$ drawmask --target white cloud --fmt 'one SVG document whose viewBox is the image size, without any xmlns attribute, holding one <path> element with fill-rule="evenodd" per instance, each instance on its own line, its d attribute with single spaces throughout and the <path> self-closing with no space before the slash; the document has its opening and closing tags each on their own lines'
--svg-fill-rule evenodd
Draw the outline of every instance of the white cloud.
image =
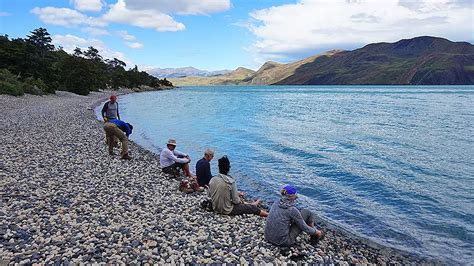
<svg viewBox="0 0 474 266">
<path fill-rule="evenodd" d="M 135 49 L 139 49 L 144 47 L 145 46 L 141 43 L 137 42 L 125 42 L 126 45 L 131 48 Z"/>
<path fill-rule="evenodd" d="M 75 48 L 78 47 L 82 50 L 87 50 L 91 46 L 97 49 L 102 57 L 110 59 L 116 58 L 125 62 L 128 66 L 132 66 L 132 62 L 125 57 L 123 53 L 116 51 L 114 51 L 107 47 L 101 40 L 95 39 L 86 39 L 73 35 L 68 34 L 66 35 L 58 35 L 52 35 L 52 43 L 56 46 L 62 46 L 65 51 L 69 53 L 73 53 Z"/>
<path fill-rule="evenodd" d="M 209 15 L 207 14 L 222 12 L 228 10 L 231 6 L 230 0 L 125 0 L 127 7 L 133 10 L 153 10 L 164 13 L 171 13 L 191 15 Z"/>
<path fill-rule="evenodd" d="M 184 24 L 177 22 L 170 16 L 156 11 L 150 10 L 132 10 L 128 9 L 124 0 L 118 0 L 117 4 L 111 5 L 110 9 L 103 17 L 106 21 L 129 24 L 139 27 L 148 28 L 152 28 L 156 30 L 161 32 L 170 31 L 177 31 L 184 30 L 185 28 Z"/>
<path fill-rule="evenodd" d="M 75 9 L 82 11 L 92 11 L 96 12 L 101 11 L 102 8 L 104 4 L 103 0 L 71 0 L 71 2 L 74 6 Z"/>
<path fill-rule="evenodd" d="M 138 64 L 138 69 L 142 71 L 145 71 L 150 70 L 156 68 L 156 66 L 146 65 L 140 64 L 139 66 Z"/>
<path fill-rule="evenodd" d="M 0 11 L 0 17 L 5 16 L 10 16 L 10 14 L 6 12 Z"/>
<path fill-rule="evenodd" d="M 102 28 L 88 27 L 81 29 L 81 31 L 89 34 L 95 36 L 101 36 L 112 35 L 108 31 Z"/>
<path fill-rule="evenodd" d="M 448 0 L 421 0 L 417 1 L 407 0 L 300 0 L 299 3 L 283 5 L 255 11 L 250 14 L 252 20 L 249 29 L 257 37 L 257 41 L 249 48 L 258 57 L 264 59 L 283 58 L 300 53 L 324 49 L 333 49 L 376 42 L 392 42 L 401 39 L 424 35 L 438 36 L 458 40 L 474 39 L 473 24 L 473 7 L 463 4 L 461 0 L 454 1 Z"/>
<path fill-rule="evenodd" d="M 72 27 L 84 24 L 86 25 L 98 27 L 106 26 L 107 23 L 98 18 L 89 17 L 75 10 L 67 8 L 46 7 L 42 8 L 36 7 L 30 11 L 30 12 L 39 16 L 40 20 L 46 23 L 53 25 L 58 25 L 68 27 Z"/>
<path fill-rule="evenodd" d="M 107 11 L 103 15 L 95 17 L 87 16 L 77 11 L 101 11 L 106 4 L 105 0 L 69 0 L 76 10 L 67 8 L 46 7 L 42 8 L 38 7 L 34 8 L 31 13 L 38 15 L 43 22 L 54 25 L 58 25 L 68 27 L 72 27 L 84 24 L 93 27 L 104 27 L 110 22 L 128 24 L 138 27 L 147 28 L 151 28 L 161 32 L 171 32 L 185 30 L 185 24 L 178 22 L 168 14 L 193 15 L 205 15 L 228 10 L 231 6 L 230 0 L 116 0 L 115 4 L 110 4 Z M 104 35 L 104 32 L 94 31 L 90 29 L 84 30 L 96 35 Z"/>
<path fill-rule="evenodd" d="M 122 31 L 116 31 L 115 34 L 124 40 L 125 45 L 126 45 L 131 48 L 135 49 L 139 49 L 144 47 L 143 43 L 138 42 L 136 41 L 136 37 L 130 34 L 126 31 L 124 30 L 120 30 Z"/>
<path fill-rule="evenodd" d="M 136 39 L 136 37 L 130 34 L 126 31 L 124 30 L 120 30 L 122 31 L 116 31 L 116 34 L 124 40 L 127 41 L 135 41 Z"/>
</svg>

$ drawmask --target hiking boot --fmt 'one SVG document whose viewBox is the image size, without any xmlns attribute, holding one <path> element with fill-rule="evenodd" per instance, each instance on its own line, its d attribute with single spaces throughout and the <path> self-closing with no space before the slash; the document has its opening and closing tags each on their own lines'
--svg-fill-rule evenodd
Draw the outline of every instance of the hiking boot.
<svg viewBox="0 0 474 266">
<path fill-rule="evenodd" d="M 281 255 L 287 257 L 285 256 L 289 256 L 290 252 L 290 248 L 288 247 L 281 247 L 280 249 L 280 253 Z"/>
<path fill-rule="evenodd" d="M 120 158 L 126 160 L 130 160 L 133 158 L 129 156 L 128 153 L 124 155 Z"/>
<path fill-rule="evenodd" d="M 290 260 L 297 262 L 302 261 L 300 260 L 304 260 L 306 259 L 306 255 L 301 253 L 302 254 L 294 254 L 290 256 Z"/>
</svg>

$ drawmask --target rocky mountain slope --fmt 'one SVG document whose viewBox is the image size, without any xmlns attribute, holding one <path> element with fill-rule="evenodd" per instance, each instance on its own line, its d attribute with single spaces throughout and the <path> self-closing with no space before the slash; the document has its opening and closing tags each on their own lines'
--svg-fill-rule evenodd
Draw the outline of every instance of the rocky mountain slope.
<svg viewBox="0 0 474 266">
<path fill-rule="evenodd" d="M 335 50 L 309 57 L 292 63 L 284 64 L 270 61 L 265 63 L 257 72 L 248 69 L 240 68 L 230 73 L 214 77 L 190 77 L 171 79 L 174 85 L 227 85 L 231 84 L 242 85 L 376 85 L 441 85 L 474 84 L 474 45 L 467 42 L 453 42 L 442 38 L 423 36 L 410 39 L 406 39 L 393 43 L 374 43 L 352 51 Z"/>
<path fill-rule="evenodd" d="M 322 56 L 313 61 L 302 65 L 296 69 L 294 74 L 272 84 L 303 84 L 308 85 L 331 84 L 335 85 L 344 84 L 350 85 L 355 84 L 419 85 L 452 84 L 474 84 L 474 45 L 466 42 L 453 42 L 440 38 L 423 36 L 410 39 L 406 39 L 393 43 L 381 43 L 371 44 L 359 49 L 337 53 L 331 56 Z"/>
</svg>

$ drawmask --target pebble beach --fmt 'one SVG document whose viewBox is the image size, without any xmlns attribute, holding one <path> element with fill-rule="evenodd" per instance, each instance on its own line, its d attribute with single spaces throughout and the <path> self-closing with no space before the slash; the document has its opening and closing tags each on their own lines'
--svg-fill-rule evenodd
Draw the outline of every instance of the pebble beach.
<svg viewBox="0 0 474 266">
<path fill-rule="evenodd" d="M 115 156 L 110 156 L 107 151 L 102 123 L 95 118 L 94 108 L 109 97 L 110 92 L 94 92 L 87 96 L 58 91 L 55 95 L 41 96 L 27 95 L 19 97 L 0 95 L 0 264 L 71 264 L 82 263 L 105 264 L 128 264 L 229 263 L 254 264 L 273 263 L 277 264 L 302 262 L 321 264 L 413 264 L 434 263 L 425 259 L 399 251 L 367 243 L 330 226 L 322 229 L 326 231 L 326 237 L 315 247 L 308 243 L 309 236 L 302 234 L 288 256 L 283 256 L 278 248 L 266 242 L 263 237 L 265 218 L 249 215 L 232 217 L 208 212 L 200 208 L 199 203 L 207 198 L 206 193 L 184 194 L 178 190 L 178 181 L 161 173 L 158 156 L 131 142 L 130 147 L 131 160 L 120 160 L 118 148 Z M 201 158 L 193 158 L 193 163 Z"/>
</svg>

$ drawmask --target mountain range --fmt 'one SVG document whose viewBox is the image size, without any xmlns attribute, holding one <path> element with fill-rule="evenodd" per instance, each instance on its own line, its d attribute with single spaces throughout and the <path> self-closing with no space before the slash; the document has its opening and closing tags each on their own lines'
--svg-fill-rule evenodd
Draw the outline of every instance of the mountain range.
<svg viewBox="0 0 474 266">
<path fill-rule="evenodd" d="M 226 70 L 210 71 L 202 70 L 192 67 L 185 67 L 181 68 L 156 68 L 145 71 L 149 74 L 158 78 L 176 78 L 192 76 L 199 77 L 206 77 L 222 75 L 231 72 L 231 70 Z"/>
<path fill-rule="evenodd" d="M 313 56 L 291 63 L 283 64 L 270 61 L 265 63 L 256 71 L 240 67 L 230 72 L 211 77 L 202 76 L 196 77 L 190 75 L 183 78 L 173 78 L 169 80 L 176 86 L 189 85 L 228 85 L 232 84 L 241 85 L 441 85 L 474 84 L 474 45 L 467 42 L 454 42 L 438 37 L 423 36 L 410 39 L 404 39 L 394 43 L 373 43 L 352 51 L 334 50 Z"/>
</svg>

